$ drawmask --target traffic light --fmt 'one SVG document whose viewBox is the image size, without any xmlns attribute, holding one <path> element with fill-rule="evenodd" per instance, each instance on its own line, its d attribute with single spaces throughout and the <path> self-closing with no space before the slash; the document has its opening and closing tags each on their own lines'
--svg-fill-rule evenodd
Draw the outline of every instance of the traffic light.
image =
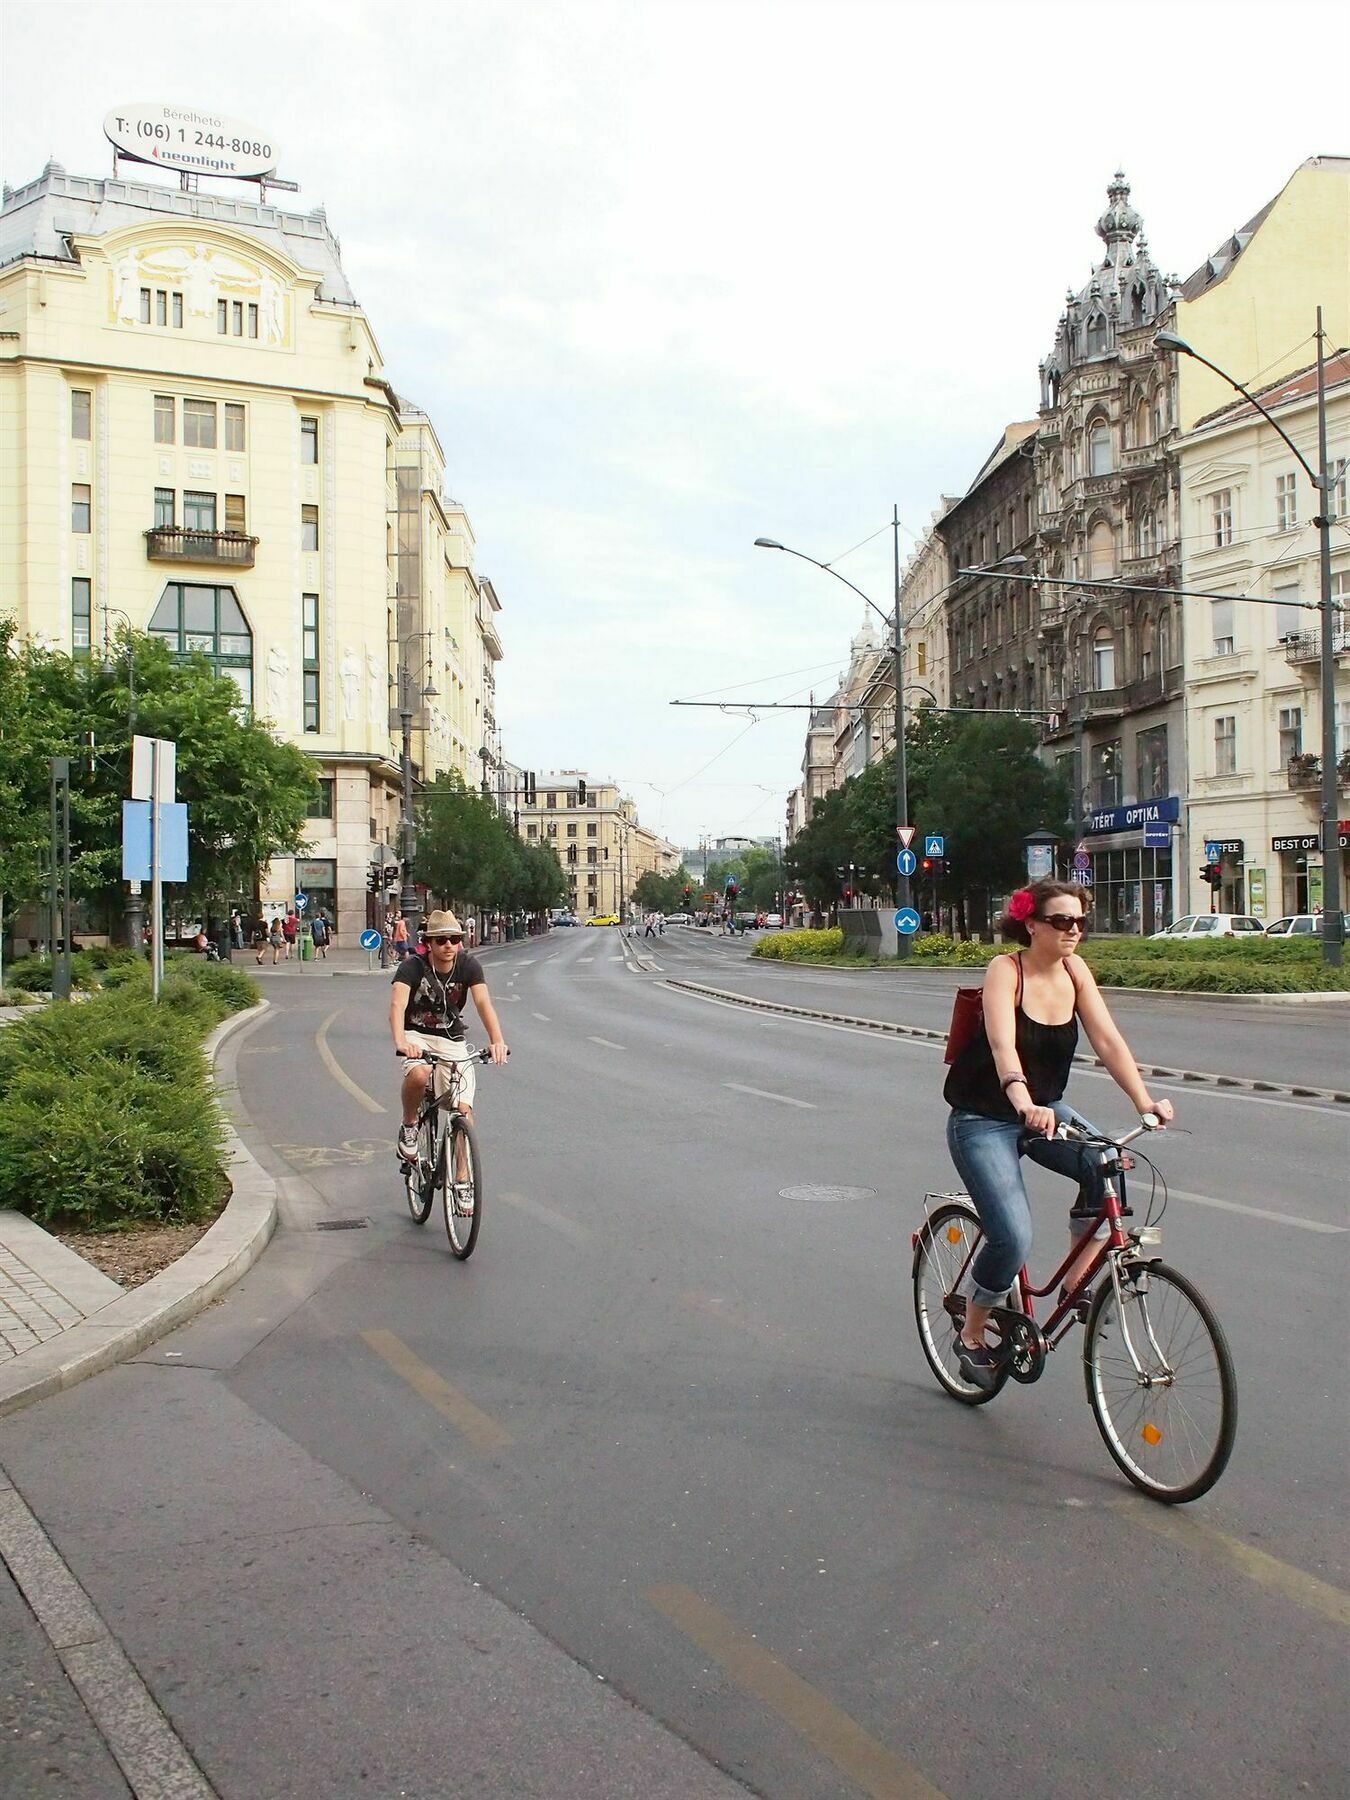
<svg viewBox="0 0 1350 1800">
<path fill-rule="evenodd" d="M 683 888 L 683 898 L 686 903 L 690 900 L 691 894 L 691 889 L 690 885 L 686 883 Z"/>
<path fill-rule="evenodd" d="M 852 888 L 846 885 L 843 890 L 843 899 L 847 902 L 852 899 Z"/>
<path fill-rule="evenodd" d="M 1218 889 L 1222 884 L 1222 875 L 1221 866 L 1217 861 L 1200 866 L 1199 872 L 1200 877 L 1211 889 Z"/>
<path fill-rule="evenodd" d="M 922 859 L 921 867 L 924 874 L 931 876 L 934 872 L 934 859 L 926 857 Z"/>
<path fill-rule="evenodd" d="M 737 895 L 738 889 L 737 880 L 733 877 L 728 877 L 725 890 L 728 901 L 734 901 Z"/>
<path fill-rule="evenodd" d="M 371 863 L 368 872 L 368 890 L 373 894 L 378 894 L 381 890 L 383 874 L 382 867 L 377 863 Z"/>
<path fill-rule="evenodd" d="M 577 802 L 578 806 L 583 806 L 587 804 L 587 785 L 584 778 L 579 778 L 577 785 Z"/>
</svg>

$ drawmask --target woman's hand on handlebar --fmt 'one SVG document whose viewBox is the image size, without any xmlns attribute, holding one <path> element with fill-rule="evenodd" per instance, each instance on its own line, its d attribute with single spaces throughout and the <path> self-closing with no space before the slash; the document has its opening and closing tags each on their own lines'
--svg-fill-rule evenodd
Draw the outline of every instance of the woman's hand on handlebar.
<svg viewBox="0 0 1350 1800">
<path fill-rule="evenodd" d="M 1141 1109 L 1141 1117 L 1147 1114 L 1151 1114 L 1159 1121 L 1158 1128 L 1162 1128 L 1174 1119 L 1175 1114 L 1173 1105 L 1170 1100 L 1165 1099 L 1159 1100 L 1149 1099 L 1147 1105 Z"/>
<path fill-rule="evenodd" d="M 1055 1112 L 1049 1107 L 1033 1105 L 1021 1112 L 1020 1117 L 1024 1131 L 1033 1135 L 1042 1135 L 1048 1139 L 1054 1137 L 1058 1122 Z"/>
</svg>

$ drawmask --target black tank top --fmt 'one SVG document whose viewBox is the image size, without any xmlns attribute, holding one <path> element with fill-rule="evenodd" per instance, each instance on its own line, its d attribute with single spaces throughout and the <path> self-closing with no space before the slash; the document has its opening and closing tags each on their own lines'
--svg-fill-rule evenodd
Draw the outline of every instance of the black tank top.
<svg viewBox="0 0 1350 1800">
<path fill-rule="evenodd" d="M 1017 998 L 1015 1004 L 1016 1047 L 1033 1103 L 1047 1107 L 1063 1097 L 1078 1039 L 1076 1009 L 1070 1020 L 1062 1024 L 1046 1024 L 1027 1016 L 1022 1005 L 1021 967 L 1019 958 Z M 951 1107 L 1006 1121 L 1016 1120 L 1019 1114 L 1002 1088 L 982 1017 L 979 1029 L 950 1069 L 944 1088 L 944 1098 Z"/>
</svg>

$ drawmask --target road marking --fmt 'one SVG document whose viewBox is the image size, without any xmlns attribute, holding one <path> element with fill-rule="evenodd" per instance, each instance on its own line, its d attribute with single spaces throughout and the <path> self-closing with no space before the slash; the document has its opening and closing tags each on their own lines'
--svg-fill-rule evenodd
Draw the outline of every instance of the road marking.
<svg viewBox="0 0 1350 1800">
<path fill-rule="evenodd" d="M 327 1032 L 340 1013 L 339 1008 L 325 1020 L 316 1034 L 315 1042 L 322 1062 L 332 1077 L 365 1109 L 376 1114 L 384 1114 L 388 1109 L 369 1095 L 345 1073 L 338 1063 L 327 1043 Z"/>
<path fill-rule="evenodd" d="M 595 959 L 593 955 L 584 955 L 578 957 L 576 960 L 580 963 L 589 963 L 594 961 Z"/>
<path fill-rule="evenodd" d="M 542 1203 L 517 1193 L 504 1192 L 499 1196 L 503 1202 L 524 1213 L 579 1245 L 588 1243 L 591 1235 L 587 1229 L 565 1215 Z"/>
<path fill-rule="evenodd" d="M 622 1051 L 625 1047 L 603 1037 L 595 1036 L 589 1036 L 588 1041 L 604 1047 Z"/>
<path fill-rule="evenodd" d="M 531 966 L 536 962 L 537 958 L 519 959 L 517 966 L 521 968 Z"/>
<path fill-rule="evenodd" d="M 551 1022 L 551 1017 L 538 1012 L 533 1012 L 531 1016 L 542 1022 Z"/>
<path fill-rule="evenodd" d="M 1344 1234 L 1349 1228 L 1285 1213 L 1251 1206 L 1169 1187 L 1167 1194 L 1168 1198 L 1266 1220 L 1323 1234 Z"/>
<path fill-rule="evenodd" d="M 1280 1592 L 1285 1598 L 1343 1627 L 1350 1627 L 1350 1594 L 1203 1522 L 1158 1508 L 1153 1502 L 1114 1501 L 1112 1505 L 1127 1512 L 1131 1520 L 1158 1535 L 1199 1550 L 1219 1555 L 1254 1583 Z"/>
<path fill-rule="evenodd" d="M 474 1449 L 491 1453 L 512 1443 L 510 1435 L 497 1421 L 474 1405 L 470 1400 L 412 1352 L 397 1335 L 387 1330 L 378 1328 L 362 1331 L 361 1337 L 377 1355 L 466 1437 Z"/>
<path fill-rule="evenodd" d="M 761 1699 L 863 1792 L 877 1800 L 943 1800 L 943 1796 L 917 1770 L 863 1730 L 861 1726 L 698 1595 L 682 1585 L 670 1584 L 649 1589 L 647 1600 L 701 1650 L 719 1662 L 737 1685 Z"/>
<path fill-rule="evenodd" d="M 770 1092 L 735 1082 L 724 1082 L 723 1087 L 752 1096 L 802 1109 L 815 1110 L 815 1104 L 791 1097 Z"/>
</svg>

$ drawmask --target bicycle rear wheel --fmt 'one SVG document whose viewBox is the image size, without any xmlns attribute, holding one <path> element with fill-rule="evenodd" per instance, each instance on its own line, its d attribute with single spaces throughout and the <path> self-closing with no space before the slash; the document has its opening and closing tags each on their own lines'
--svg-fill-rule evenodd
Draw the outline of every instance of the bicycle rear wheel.
<svg viewBox="0 0 1350 1800">
<path fill-rule="evenodd" d="M 416 1224 L 424 1224 L 429 1217 L 434 1199 L 440 1147 L 438 1139 L 442 1134 L 441 1111 L 428 1108 L 420 1112 L 417 1124 L 417 1160 L 407 1162 L 404 1169 L 407 1200 L 410 1213 Z"/>
<path fill-rule="evenodd" d="M 454 1112 L 442 1140 L 440 1170 L 446 1229 L 452 1253 L 460 1260 L 466 1260 L 474 1250 L 481 1225 L 483 1187 L 481 1165 L 474 1127 L 458 1112 Z"/>
<path fill-rule="evenodd" d="M 1208 1302 L 1185 1276 L 1157 1262 L 1122 1271 L 1123 1308 L 1110 1279 L 1103 1279 L 1091 1307 L 1085 1333 L 1084 1368 L 1089 1403 L 1108 1451 L 1126 1476 L 1146 1494 L 1168 1504 L 1184 1503 L 1205 1494 L 1223 1474 L 1233 1447 L 1237 1415 L 1236 1383 L 1231 1356 L 1221 1328 Z M 1144 1372 L 1140 1376 L 1128 1351 L 1131 1346 Z"/>
<path fill-rule="evenodd" d="M 1007 1363 L 998 1369 L 993 1386 L 985 1388 L 968 1381 L 961 1372 L 954 1347 L 959 1322 L 948 1313 L 944 1303 L 982 1234 L 979 1220 L 972 1206 L 954 1201 L 941 1206 L 929 1216 L 918 1235 L 913 1258 L 914 1309 L 921 1347 L 933 1373 L 949 1395 L 970 1406 L 983 1405 L 1000 1393 L 1008 1378 Z"/>
</svg>

